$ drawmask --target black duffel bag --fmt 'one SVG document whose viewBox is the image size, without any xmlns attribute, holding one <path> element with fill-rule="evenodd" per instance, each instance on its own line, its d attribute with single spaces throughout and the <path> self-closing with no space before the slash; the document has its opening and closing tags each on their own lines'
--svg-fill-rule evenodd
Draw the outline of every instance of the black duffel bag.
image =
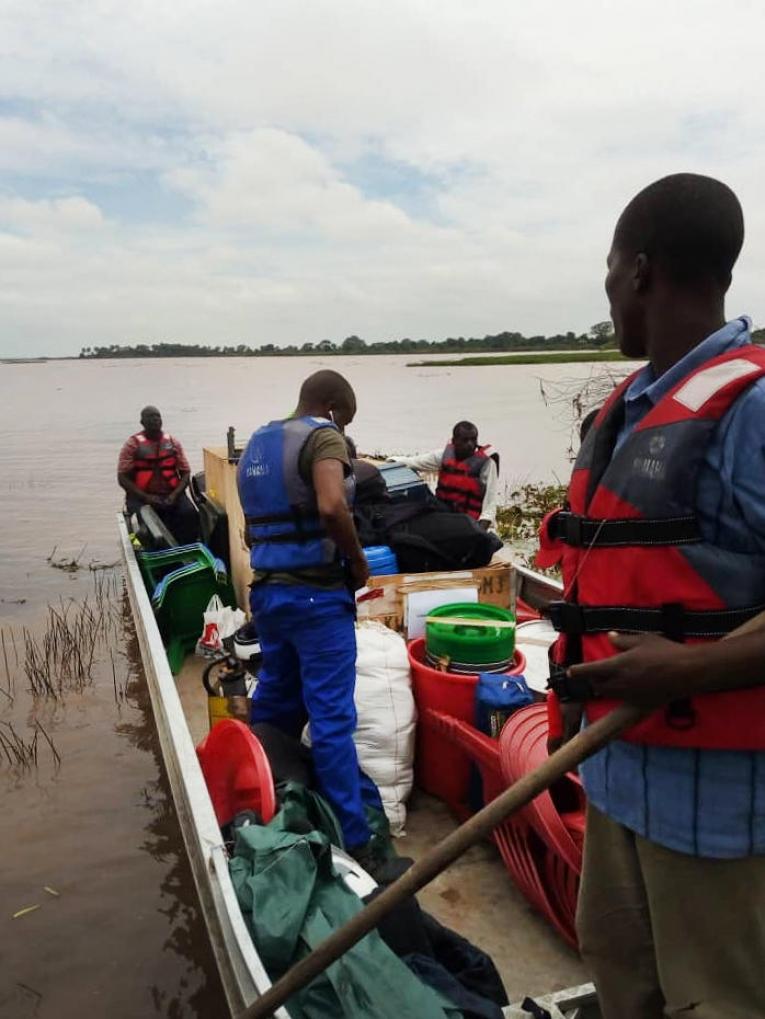
<svg viewBox="0 0 765 1019">
<path fill-rule="evenodd" d="M 354 517 L 361 546 L 390 546 L 396 554 L 400 572 L 414 573 L 479 568 L 488 565 L 495 551 L 502 547 L 502 542 L 497 536 L 486 531 L 467 515 L 455 512 L 429 493 L 424 501 L 395 501 L 390 499 L 380 472 L 374 465 L 361 461 L 353 461 L 357 485 Z"/>
<path fill-rule="evenodd" d="M 425 511 L 404 522 L 400 522 L 388 529 L 387 542 L 396 554 L 400 572 L 412 573 L 481 568 L 488 565 L 493 555 L 502 545 L 502 541 L 494 534 L 484 530 L 471 518 L 463 514 L 431 507 Z"/>
</svg>

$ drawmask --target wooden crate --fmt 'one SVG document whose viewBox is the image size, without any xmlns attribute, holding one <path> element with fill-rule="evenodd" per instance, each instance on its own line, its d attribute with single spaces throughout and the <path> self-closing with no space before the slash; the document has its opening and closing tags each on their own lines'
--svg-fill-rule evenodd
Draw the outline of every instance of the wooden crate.
<svg viewBox="0 0 765 1019">
<path fill-rule="evenodd" d="M 401 574 L 372 578 L 368 584 L 373 597 L 358 603 L 358 619 L 374 619 L 395 630 L 405 633 L 406 596 L 409 592 L 478 586 L 478 601 L 513 610 L 514 603 L 514 585 L 512 581 L 512 567 L 509 563 L 503 562 L 472 570 L 411 574 Z"/>
<path fill-rule="evenodd" d="M 229 539 L 229 554 L 231 566 L 232 581 L 239 607 L 249 614 L 249 589 L 252 579 L 249 550 L 245 543 L 245 527 L 244 516 L 239 498 L 236 477 L 236 465 L 228 462 L 226 447 L 207 447 L 203 449 L 206 489 L 211 498 L 225 509 L 228 517 Z"/>
</svg>

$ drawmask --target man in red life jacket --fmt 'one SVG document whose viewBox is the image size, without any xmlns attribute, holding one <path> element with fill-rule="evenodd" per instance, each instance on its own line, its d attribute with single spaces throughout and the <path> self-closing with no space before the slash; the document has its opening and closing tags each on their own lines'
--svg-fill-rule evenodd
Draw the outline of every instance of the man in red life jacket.
<svg viewBox="0 0 765 1019">
<path fill-rule="evenodd" d="M 476 520 L 485 529 L 495 529 L 496 519 L 499 458 L 493 447 L 478 445 L 478 428 L 470 421 L 461 421 L 454 426 L 451 440 L 444 449 L 411 457 L 396 456 L 389 459 L 419 471 L 438 473 L 436 495 L 439 500 L 456 512 L 464 513 Z"/>
<path fill-rule="evenodd" d="M 725 320 L 724 299 L 743 240 L 743 216 L 736 195 L 718 180 L 679 173 L 651 184 L 629 203 L 616 225 L 605 284 L 620 350 L 630 359 L 649 362 L 613 391 L 582 443 L 564 507 L 542 522 L 540 565 L 561 564 L 565 597 L 550 609 L 560 636 L 554 647 L 550 702 L 553 746 L 578 729 L 583 714 L 592 721 L 621 700 L 653 710 L 646 719 L 580 767 L 588 802 L 583 872 L 577 920 L 580 950 L 594 977 L 604 1019 L 724 1019 L 765 1016 L 765 698 L 765 635 L 762 631 L 720 642 L 720 638 L 765 608 L 765 351 L 752 344 L 748 319 Z"/>
<path fill-rule="evenodd" d="M 142 430 L 131 436 L 122 447 L 118 463 L 118 483 L 126 491 L 126 505 L 129 513 L 135 512 L 143 505 L 151 505 L 179 543 L 184 544 L 198 540 L 198 516 L 186 493 L 190 478 L 189 464 L 180 442 L 162 429 L 162 419 L 159 410 L 153 406 L 145 406 L 141 413 L 140 419 Z"/>
</svg>

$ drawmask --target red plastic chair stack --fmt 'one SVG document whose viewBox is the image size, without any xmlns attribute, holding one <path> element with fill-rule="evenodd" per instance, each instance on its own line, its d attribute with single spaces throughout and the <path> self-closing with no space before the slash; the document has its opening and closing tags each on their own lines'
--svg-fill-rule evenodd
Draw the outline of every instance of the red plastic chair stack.
<svg viewBox="0 0 765 1019">
<path fill-rule="evenodd" d="M 549 790 L 539 795 L 521 813 L 520 817 L 528 830 L 525 834 L 526 848 L 535 872 L 544 886 L 552 909 L 546 911 L 555 924 L 572 944 L 576 943 L 575 916 L 579 879 L 581 872 L 584 829 L 585 797 L 578 775 L 570 773 Z M 500 736 L 499 749 L 502 774 L 506 784 L 510 785 L 542 763 L 547 757 L 547 715 L 545 704 L 536 704 L 517 712 L 507 722 Z"/>
<path fill-rule="evenodd" d="M 518 887 L 530 902 L 545 915 L 570 945 L 576 946 L 575 913 L 581 863 L 581 854 L 584 824 L 584 794 L 577 776 L 569 775 L 550 792 L 543 793 L 524 809 L 500 824 L 492 835 L 507 869 Z M 507 722 L 498 741 L 491 739 L 466 722 L 426 708 L 428 724 L 469 756 L 479 769 L 483 782 L 484 799 L 488 802 L 546 757 L 547 722 L 545 705 L 533 705 L 515 713 Z"/>
</svg>

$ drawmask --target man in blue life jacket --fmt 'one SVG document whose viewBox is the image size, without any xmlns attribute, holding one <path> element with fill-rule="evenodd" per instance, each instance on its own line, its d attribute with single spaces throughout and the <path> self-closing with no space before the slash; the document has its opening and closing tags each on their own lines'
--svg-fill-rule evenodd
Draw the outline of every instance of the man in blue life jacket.
<svg viewBox="0 0 765 1019">
<path fill-rule="evenodd" d="M 292 417 L 264 425 L 251 436 L 238 467 L 239 492 L 247 526 L 254 577 L 250 601 L 263 652 L 263 664 L 253 701 L 252 722 L 267 722 L 298 738 L 307 719 L 310 723 L 314 767 L 320 788 L 337 814 L 347 849 L 370 871 L 380 862 L 365 815 L 365 804 L 383 809 L 377 788 L 359 768 L 353 735 L 357 723 L 354 702 L 356 645 L 354 591 L 364 586 L 369 574 L 352 518 L 354 480 L 343 432 L 356 413 L 356 398 L 348 381 L 335 371 L 321 370 L 307 378 L 301 387 L 297 409 Z"/>
<path fill-rule="evenodd" d="M 765 602 L 765 354 L 752 344 L 748 319 L 725 320 L 724 300 L 744 237 L 742 208 L 733 192 L 717 180 L 681 173 L 652 183 L 629 203 L 616 224 L 605 286 L 620 350 L 629 358 L 649 361 L 607 401 L 581 446 L 564 509 L 543 524 L 541 564 L 562 560 L 565 600 L 552 608 L 561 637 L 555 647 L 553 687 L 563 703 L 563 740 L 579 728 L 583 710 L 592 720 L 619 699 L 652 710 L 646 720 L 583 764 L 581 772 L 589 803 L 577 924 L 581 952 L 594 977 L 604 1019 L 746 1019 L 765 1015 L 765 642 L 762 631 L 721 641 L 720 637 L 761 611 Z"/>
</svg>

